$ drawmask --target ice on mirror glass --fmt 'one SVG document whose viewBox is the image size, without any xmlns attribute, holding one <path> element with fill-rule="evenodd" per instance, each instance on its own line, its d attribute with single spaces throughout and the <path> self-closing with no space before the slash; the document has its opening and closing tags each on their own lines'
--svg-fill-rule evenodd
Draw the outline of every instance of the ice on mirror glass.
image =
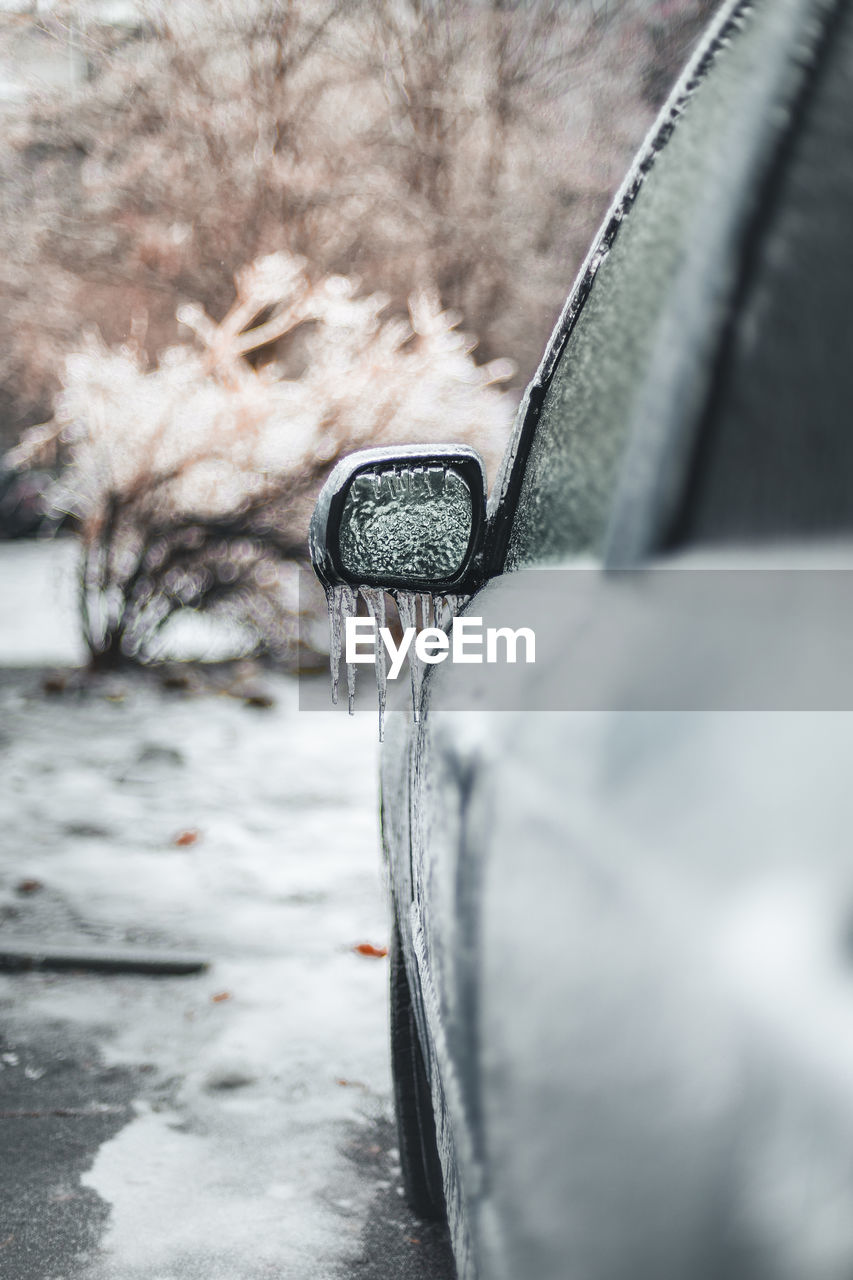
<svg viewBox="0 0 853 1280">
<path fill-rule="evenodd" d="M 355 577 L 392 577 L 400 575 L 427 578 L 446 578 L 460 571 L 470 540 L 473 518 L 472 496 L 462 477 L 451 468 L 433 466 L 366 472 L 356 475 L 350 487 L 340 521 L 339 542 L 342 566 Z"/>
<path fill-rule="evenodd" d="M 378 629 L 386 625 L 385 592 L 380 588 L 365 586 L 353 588 L 343 584 L 327 589 L 330 629 L 330 662 L 332 681 L 332 701 L 337 704 L 340 664 L 344 652 L 346 619 L 357 615 L 359 595 L 376 623 L 377 637 L 375 656 L 375 667 L 379 712 L 379 738 L 383 741 L 387 686 L 386 649 L 379 639 Z M 435 595 L 397 590 L 392 592 L 402 627 L 414 627 L 418 630 L 429 627 L 447 627 L 468 602 L 470 596 L 457 594 Z M 408 650 L 414 720 L 419 719 L 423 666 L 416 656 L 414 643 Z M 354 714 L 356 664 L 347 663 L 348 703 L 349 715 Z"/>
</svg>

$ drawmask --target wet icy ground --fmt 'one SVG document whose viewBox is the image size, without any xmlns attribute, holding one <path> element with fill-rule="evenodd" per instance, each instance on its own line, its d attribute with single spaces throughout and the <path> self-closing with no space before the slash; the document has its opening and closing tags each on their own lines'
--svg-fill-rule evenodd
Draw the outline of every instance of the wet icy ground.
<svg viewBox="0 0 853 1280">
<path fill-rule="evenodd" d="M 239 668 L 201 677 L 191 670 L 183 688 L 165 688 L 161 678 L 115 678 L 86 689 L 50 677 L 51 665 L 75 659 L 69 545 L 5 544 L 0 553 L 0 937 L 200 951 L 212 961 L 208 972 L 194 977 L 0 972 L 0 1115 L 6 1155 L 0 1163 L 0 1270 L 6 1280 L 202 1280 L 445 1277 L 453 1273 L 442 1236 L 411 1219 L 401 1200 L 391 1118 L 386 1019 L 387 961 L 354 951 L 358 944 L 385 945 L 388 927 L 378 850 L 375 713 L 348 717 L 298 711 L 292 681 Z"/>
</svg>

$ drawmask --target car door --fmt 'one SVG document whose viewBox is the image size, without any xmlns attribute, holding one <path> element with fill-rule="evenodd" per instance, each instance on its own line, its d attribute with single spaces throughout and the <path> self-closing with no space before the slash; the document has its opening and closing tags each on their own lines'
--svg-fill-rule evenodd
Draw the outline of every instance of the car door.
<svg viewBox="0 0 853 1280">
<path fill-rule="evenodd" d="M 542 566 L 585 556 L 602 565 L 634 565 L 661 551 L 733 537 L 772 536 L 849 528 L 846 451 L 838 475 L 829 462 L 853 363 L 839 355 L 828 384 L 822 378 L 826 341 L 850 328 L 838 281 L 851 279 L 849 267 L 833 277 L 833 262 L 850 263 L 840 212 L 850 207 L 825 149 L 841 145 L 850 59 L 839 6 L 785 2 L 727 5 L 629 176 L 572 294 L 524 404 L 492 506 L 492 574 Z M 534 789 L 539 771 L 562 783 L 584 811 L 591 786 L 578 719 L 567 716 L 561 774 L 559 730 L 549 726 L 550 756 L 539 761 L 530 717 L 452 710 L 451 671 L 438 668 L 426 683 L 424 715 L 408 750 L 408 868 L 396 891 L 410 912 L 413 959 L 441 1129 L 454 1137 L 452 1182 L 466 1202 L 454 1221 L 466 1223 L 489 1275 L 562 1275 L 559 1238 L 534 1224 L 559 1219 L 559 1206 L 576 1188 L 553 1126 L 529 1133 L 524 1170 L 548 1171 L 528 1185 L 494 1174 L 498 1150 L 506 1163 L 512 1152 L 491 1133 L 515 1071 L 537 1093 L 522 1060 L 526 1045 L 498 1033 L 513 1017 L 496 993 L 510 953 L 527 972 L 494 877 L 491 817 L 518 787 Z M 796 516 L 797 466 L 763 485 L 756 505 L 754 484 L 774 455 L 773 428 L 786 424 L 790 441 L 814 417 L 807 395 L 824 386 L 817 446 L 799 452 L 816 485 Z M 515 588 L 510 576 L 495 579 L 468 608 L 498 625 Z M 678 1274 L 688 1237 L 662 1233 L 657 1274 Z M 528 1225 L 506 1228 L 515 1202 L 524 1195 L 550 1207 Z M 819 282 L 808 268 L 810 243 L 824 264 Z M 589 753 L 603 750 L 598 731 L 587 724 Z M 542 932 L 558 927 L 542 902 Z M 507 1060 L 497 1065 L 490 1055 L 499 1042 Z M 587 1239 L 588 1257 L 605 1246 Z M 527 758 L 506 744 L 527 743 Z"/>
</svg>

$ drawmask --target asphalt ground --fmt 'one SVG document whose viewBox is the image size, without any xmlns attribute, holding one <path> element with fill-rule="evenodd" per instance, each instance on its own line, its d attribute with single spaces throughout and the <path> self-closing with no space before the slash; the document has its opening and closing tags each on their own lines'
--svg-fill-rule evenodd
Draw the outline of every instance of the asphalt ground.
<svg viewBox="0 0 853 1280">
<path fill-rule="evenodd" d="M 0 1277 L 16 1280 L 453 1280 L 454 1268 L 445 1230 L 416 1220 L 403 1200 L 390 1095 L 384 958 L 360 955 L 354 943 L 382 942 L 387 925 L 375 819 L 375 722 L 330 716 L 300 720 L 288 682 L 241 670 L 224 689 L 202 682 L 175 690 L 150 679 L 81 686 L 75 674 L 45 667 L 0 670 L 0 952 L 4 944 L 203 954 L 211 967 L 196 975 L 0 969 Z M 257 679 L 270 696 L 258 709 Z"/>
</svg>

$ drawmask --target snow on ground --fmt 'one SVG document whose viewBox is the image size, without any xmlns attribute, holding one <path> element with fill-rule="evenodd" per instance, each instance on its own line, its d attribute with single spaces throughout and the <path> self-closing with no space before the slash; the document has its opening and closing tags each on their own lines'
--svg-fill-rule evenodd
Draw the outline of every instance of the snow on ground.
<svg viewBox="0 0 853 1280">
<path fill-rule="evenodd" d="M 356 943 L 386 944 L 388 928 L 377 831 L 375 717 L 299 712 L 292 680 L 239 669 L 217 681 L 192 677 L 189 690 L 166 690 L 158 678 L 121 677 L 84 690 L 45 693 L 41 672 L 8 669 L 25 663 L 66 662 L 77 652 L 70 613 L 53 609 L 69 566 L 69 546 L 0 544 L 0 744 L 4 756 L 0 802 L 0 922 L 7 938 L 37 932 L 51 942 L 99 942 L 200 950 L 212 960 L 207 974 L 177 978 L 32 973 L 0 975 L 0 1005 L 30 1022 L 67 1024 L 92 1035 L 107 1063 L 143 1068 L 157 1085 L 140 1092 L 133 1119 L 96 1152 L 83 1183 L 111 1206 L 106 1234 L 80 1274 L 88 1280 L 235 1280 L 262 1275 L 320 1280 L 354 1257 L 376 1186 L 343 1153 L 349 1136 L 390 1115 L 386 1015 L 387 960 L 357 954 Z M 274 706 L 248 705 L 259 678 Z M 44 886 L 22 895 L 21 880 Z"/>
<path fill-rule="evenodd" d="M 58 539 L 51 542 L 22 541 L 0 544 L 0 665 L 17 667 L 49 663 L 72 665 L 83 661 L 84 647 L 75 625 L 75 568 L 77 560 L 77 544 L 71 539 Z"/>
</svg>

